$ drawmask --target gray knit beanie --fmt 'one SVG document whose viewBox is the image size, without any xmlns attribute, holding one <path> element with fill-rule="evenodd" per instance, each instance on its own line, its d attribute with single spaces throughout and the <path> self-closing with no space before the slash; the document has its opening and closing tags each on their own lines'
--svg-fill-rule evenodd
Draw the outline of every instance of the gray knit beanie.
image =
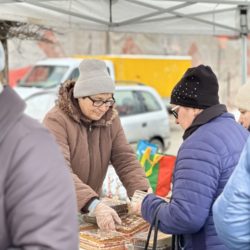
<svg viewBox="0 0 250 250">
<path fill-rule="evenodd" d="M 107 68 L 105 62 L 100 60 L 92 59 L 85 59 L 80 63 L 79 68 L 80 74 L 78 79 L 75 84 L 73 92 L 75 98 L 77 98 L 89 96 L 104 93 L 114 93 L 115 89 L 115 85 L 107 70 Z"/>
<path fill-rule="evenodd" d="M 236 105 L 238 109 L 242 109 L 248 111 L 250 111 L 250 83 L 247 83 L 240 87 L 240 88 L 236 96 L 235 101 L 235 105 Z"/>
</svg>

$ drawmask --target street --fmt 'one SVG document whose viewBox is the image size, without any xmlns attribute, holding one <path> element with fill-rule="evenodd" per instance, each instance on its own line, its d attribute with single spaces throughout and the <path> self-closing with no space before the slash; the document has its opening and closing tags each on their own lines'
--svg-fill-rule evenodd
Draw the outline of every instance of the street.
<svg viewBox="0 0 250 250">
<path fill-rule="evenodd" d="M 182 139 L 183 131 L 181 127 L 179 125 L 175 124 L 175 119 L 174 117 L 170 115 L 170 125 L 171 135 L 170 133 L 171 139 L 171 143 L 169 149 L 167 149 L 165 153 L 168 154 L 173 155 L 177 155 L 178 150 L 183 140 Z"/>
</svg>

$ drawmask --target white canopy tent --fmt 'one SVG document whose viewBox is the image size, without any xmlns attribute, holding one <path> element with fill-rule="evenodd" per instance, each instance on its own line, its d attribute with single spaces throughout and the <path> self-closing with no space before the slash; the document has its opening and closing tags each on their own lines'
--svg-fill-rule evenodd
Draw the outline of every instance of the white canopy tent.
<svg viewBox="0 0 250 250">
<path fill-rule="evenodd" d="M 242 39 L 242 82 L 245 83 L 247 76 L 247 36 L 249 32 L 250 22 L 249 15 L 250 1 L 236 0 L 199 0 L 201 1 L 190 0 L 92 0 L 0 0 L 0 19 L 26 22 L 30 23 L 61 27 L 69 27 L 76 29 L 81 29 L 118 32 L 139 32 L 169 34 L 183 34 L 217 35 L 238 37 Z"/>
</svg>

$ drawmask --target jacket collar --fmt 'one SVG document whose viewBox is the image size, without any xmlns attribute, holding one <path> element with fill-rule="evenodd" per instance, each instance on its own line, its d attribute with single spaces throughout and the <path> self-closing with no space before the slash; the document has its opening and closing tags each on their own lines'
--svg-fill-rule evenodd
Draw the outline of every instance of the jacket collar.
<svg viewBox="0 0 250 250">
<path fill-rule="evenodd" d="M 75 81 L 68 81 L 61 85 L 61 86 L 59 90 L 59 94 L 58 99 L 56 103 L 61 110 L 65 112 L 68 116 L 78 123 L 82 123 L 88 126 L 90 125 L 93 126 L 106 126 L 111 124 L 114 119 L 118 114 L 118 113 L 114 108 L 110 108 L 107 112 L 100 120 L 96 121 L 92 121 L 88 119 L 83 115 L 81 111 L 77 100 L 73 95 L 73 90 L 75 83 Z"/>
<path fill-rule="evenodd" d="M 208 122 L 226 112 L 227 112 L 227 109 L 225 105 L 221 104 L 216 104 L 218 105 L 214 105 L 202 111 L 193 121 L 193 122 L 190 127 L 186 129 L 183 136 L 183 140 L 187 139 L 187 138 L 201 126 L 204 124 L 208 123 Z"/>
<path fill-rule="evenodd" d="M 8 86 L 5 86 L 3 90 L 0 94 L 0 132 L 1 130 L 0 137 L 0 142 L 3 140 L 6 135 L 21 117 L 22 116 L 26 106 L 24 101 L 17 95 L 17 93 Z"/>
</svg>

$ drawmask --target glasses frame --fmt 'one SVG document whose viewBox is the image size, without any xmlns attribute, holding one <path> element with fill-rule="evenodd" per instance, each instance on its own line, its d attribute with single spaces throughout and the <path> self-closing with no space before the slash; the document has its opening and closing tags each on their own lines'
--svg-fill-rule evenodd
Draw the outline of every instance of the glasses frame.
<svg viewBox="0 0 250 250">
<path fill-rule="evenodd" d="M 179 112 L 175 111 L 181 107 L 178 105 L 174 107 L 171 109 L 171 114 L 173 114 L 173 115 L 177 120 L 178 118 L 178 113 Z"/>
<path fill-rule="evenodd" d="M 115 104 L 115 100 L 113 96 L 112 99 L 113 100 L 108 100 L 104 101 L 100 100 L 95 100 L 93 99 L 89 96 L 85 97 L 92 101 L 92 105 L 95 107 L 100 107 L 104 105 L 106 106 L 104 107 L 111 107 Z M 95 104 L 98 102 L 102 103 L 99 105 Z"/>
</svg>

